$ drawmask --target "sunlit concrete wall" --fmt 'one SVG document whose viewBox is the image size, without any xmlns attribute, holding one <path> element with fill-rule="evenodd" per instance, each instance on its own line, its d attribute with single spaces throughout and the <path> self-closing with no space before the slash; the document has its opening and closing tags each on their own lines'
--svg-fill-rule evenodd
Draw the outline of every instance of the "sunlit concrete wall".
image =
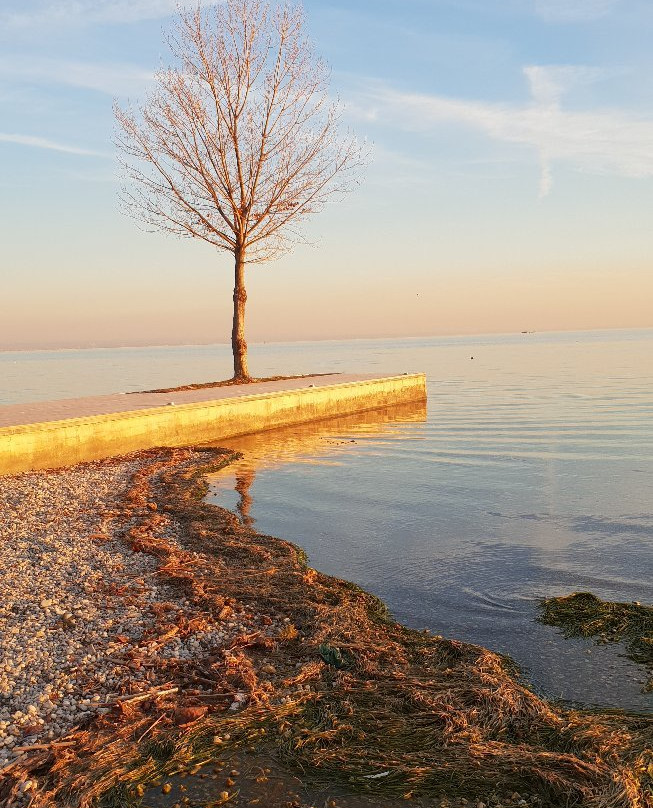
<svg viewBox="0 0 653 808">
<path fill-rule="evenodd" d="M 59 467 L 118 455 L 159 446 L 169 447 L 211 442 L 270 429 L 324 419 L 426 399 L 426 381 L 423 373 L 398 376 L 276 392 L 157 408 L 10 427 L 0 429 L 0 474 Z"/>
</svg>

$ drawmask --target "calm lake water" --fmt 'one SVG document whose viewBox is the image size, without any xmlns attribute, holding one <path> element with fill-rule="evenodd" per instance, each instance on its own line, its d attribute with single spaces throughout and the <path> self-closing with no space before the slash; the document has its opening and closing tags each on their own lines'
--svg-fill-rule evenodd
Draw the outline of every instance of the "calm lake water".
<svg viewBox="0 0 653 808">
<path fill-rule="evenodd" d="M 555 698 L 637 710 L 653 710 L 653 696 L 641 693 L 646 671 L 624 659 L 618 646 L 597 646 L 585 640 L 564 640 L 556 629 L 536 623 L 537 598 L 588 590 L 605 599 L 653 603 L 653 331 L 583 333 L 257 345 L 251 347 L 254 374 L 350 371 L 387 373 L 424 370 L 429 378 L 429 407 L 409 406 L 225 442 L 244 453 L 244 459 L 212 480 L 212 501 L 234 509 L 263 532 L 284 537 L 306 548 L 313 567 L 354 581 L 384 599 L 400 622 L 473 642 L 513 656 L 537 690 Z M 0 353 L 0 403 L 140 389 L 224 377 L 230 373 L 227 346 Z"/>
</svg>

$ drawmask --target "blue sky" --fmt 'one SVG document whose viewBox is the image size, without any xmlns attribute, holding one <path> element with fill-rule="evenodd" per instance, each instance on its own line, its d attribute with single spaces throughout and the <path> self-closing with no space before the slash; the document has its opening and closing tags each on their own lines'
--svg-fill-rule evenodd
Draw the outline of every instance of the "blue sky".
<svg viewBox="0 0 653 808">
<path fill-rule="evenodd" d="M 332 89 L 345 105 L 345 125 L 374 142 L 374 158 L 361 187 L 314 218 L 306 228 L 310 241 L 279 261 L 250 269 L 249 335 L 252 340 L 653 326 L 652 234 L 653 186 L 653 5 L 643 0 L 389 0 L 338 2 L 305 2 L 308 32 L 333 70 Z M 113 144 L 113 101 L 141 100 L 157 67 L 169 61 L 164 39 L 177 3 L 168 0 L 5 0 L 0 8 L 0 209 L 3 224 L 0 346 L 227 341 L 229 330 L 231 267 L 227 254 L 161 234 L 145 233 L 118 211 L 118 177 Z"/>
</svg>

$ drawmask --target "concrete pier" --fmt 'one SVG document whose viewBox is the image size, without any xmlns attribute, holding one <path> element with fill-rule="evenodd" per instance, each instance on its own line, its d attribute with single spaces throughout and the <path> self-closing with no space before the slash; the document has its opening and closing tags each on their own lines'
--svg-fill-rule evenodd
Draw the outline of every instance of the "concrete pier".
<svg viewBox="0 0 653 808">
<path fill-rule="evenodd" d="M 294 379 L 163 393 L 135 393 L 0 406 L 0 474 L 60 467 L 160 446 L 179 446 L 218 441 L 222 439 L 426 399 L 426 380 L 424 374 L 410 374 L 388 377 L 334 374 Z"/>
</svg>

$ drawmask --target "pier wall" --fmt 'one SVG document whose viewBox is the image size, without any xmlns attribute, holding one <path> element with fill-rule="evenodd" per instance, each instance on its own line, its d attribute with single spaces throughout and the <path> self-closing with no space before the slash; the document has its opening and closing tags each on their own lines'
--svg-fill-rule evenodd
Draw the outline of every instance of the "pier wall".
<svg viewBox="0 0 653 808">
<path fill-rule="evenodd" d="M 279 390 L 219 399 L 220 388 L 214 388 L 214 399 L 134 410 L 0 427 L 0 475 L 71 465 L 80 462 L 110 457 L 159 446 L 175 447 L 193 444 L 218 442 L 222 439 L 426 399 L 426 381 L 423 373 L 323 384 L 314 376 L 315 384 L 297 389 Z M 47 415 L 47 401 L 42 410 Z"/>
</svg>

